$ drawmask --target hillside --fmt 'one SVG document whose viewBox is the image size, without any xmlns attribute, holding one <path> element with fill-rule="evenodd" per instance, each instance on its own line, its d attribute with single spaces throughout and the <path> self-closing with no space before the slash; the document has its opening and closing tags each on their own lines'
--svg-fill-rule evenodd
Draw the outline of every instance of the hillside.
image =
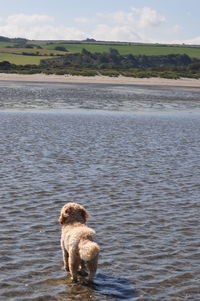
<svg viewBox="0 0 200 301">
<path fill-rule="evenodd" d="M 93 75 L 98 73 L 105 74 L 112 76 L 117 76 L 121 74 L 128 76 L 158 76 L 156 75 L 176 78 L 182 76 L 199 78 L 200 68 L 200 46 L 178 45 L 144 44 L 132 43 L 96 41 L 92 39 L 88 39 L 85 41 L 34 41 L 20 38 L 14 39 L 10 39 L 6 37 L 0 37 L 0 72 L 9 72 L 32 73 L 40 72 L 51 73 L 64 74 L 68 73 L 72 74 Z"/>
</svg>

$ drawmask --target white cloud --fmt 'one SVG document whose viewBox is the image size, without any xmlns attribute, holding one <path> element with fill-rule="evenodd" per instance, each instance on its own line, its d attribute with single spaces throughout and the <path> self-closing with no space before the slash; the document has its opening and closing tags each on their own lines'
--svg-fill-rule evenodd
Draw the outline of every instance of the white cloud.
<svg viewBox="0 0 200 301">
<path fill-rule="evenodd" d="M 54 18 L 50 16 L 46 15 L 29 15 L 19 14 L 17 15 L 13 15 L 9 16 L 4 20 L 4 24 L 0 26 L 0 35 L 4 36 L 13 37 L 21 37 L 31 39 L 68 39 L 72 39 L 76 40 L 85 38 L 85 34 L 80 30 L 74 27 L 69 27 L 61 26 L 54 24 Z"/>
<path fill-rule="evenodd" d="M 84 39 L 86 35 L 76 28 L 70 27 L 60 26 L 56 26 L 46 25 L 44 26 L 38 26 L 32 27 L 30 31 L 27 36 L 28 39 L 32 39 L 49 40 L 57 40 L 55 39 L 62 40 L 62 39 L 69 40 L 77 40 Z"/>
<path fill-rule="evenodd" d="M 135 41 L 140 42 L 143 40 L 142 36 L 141 36 L 131 28 L 130 27 L 125 25 L 121 26 L 111 26 L 103 24 L 98 24 L 94 30 L 93 29 L 92 35 L 95 39 L 99 40 L 118 41 Z"/>
<path fill-rule="evenodd" d="M 198 37 L 195 37 L 191 39 L 186 40 L 184 43 L 187 44 L 200 45 L 200 36 L 196 36 Z"/>
<path fill-rule="evenodd" d="M 161 15 L 157 12 L 149 7 L 145 7 L 141 9 L 135 8 L 131 8 L 129 12 L 123 11 L 117 11 L 112 13 L 106 14 L 97 14 L 97 17 L 104 19 L 107 22 L 120 25 L 129 25 L 129 26 L 133 25 L 137 27 L 138 28 L 146 28 L 150 26 L 158 26 L 162 23 L 166 21 L 165 17 Z"/>
<path fill-rule="evenodd" d="M 54 20 L 54 18 L 50 16 L 46 15 L 36 15 L 38 14 L 29 15 L 21 14 L 18 14 L 14 15 L 8 16 L 6 20 L 4 21 L 8 24 L 17 25 L 26 25 L 39 24 L 43 24 L 51 22 L 55 21 Z"/>
<path fill-rule="evenodd" d="M 180 43 L 200 44 L 200 37 L 195 37 L 187 41 L 179 37 L 184 35 L 183 29 L 177 24 L 170 24 L 166 18 L 156 10 L 149 7 L 137 8 L 133 7 L 128 10 L 113 11 L 112 13 L 98 13 L 90 18 L 82 17 L 78 17 L 73 20 L 74 22 L 67 26 L 55 19 L 51 16 L 43 14 L 31 14 L 33 15 L 19 14 L 11 15 L 6 18 L 0 18 L 0 36 L 17 37 L 32 39 L 46 39 L 51 40 L 55 39 L 68 40 L 82 40 L 89 37 L 98 40 L 120 41 L 135 42 L 163 42 L 168 43 L 180 40 Z"/>
<path fill-rule="evenodd" d="M 151 8 L 149 7 L 145 7 L 141 9 L 136 8 L 132 8 L 133 12 L 134 12 L 136 17 L 137 17 L 138 26 L 143 28 L 147 28 L 150 26 L 158 26 L 162 23 L 166 21 L 166 18 Z"/>
<path fill-rule="evenodd" d="M 148 7 L 141 8 L 143 9 L 132 8 L 128 11 L 116 11 L 112 13 L 106 14 L 101 13 L 97 14 L 97 20 L 98 24 L 93 31 L 94 38 L 104 40 L 104 39 L 109 40 L 127 41 L 144 42 L 149 42 L 153 39 L 146 37 L 149 35 L 144 32 L 148 32 L 151 27 L 153 32 L 156 28 L 159 28 L 162 23 L 166 22 L 166 18 L 154 10 Z"/>
<path fill-rule="evenodd" d="M 76 40 L 80 40 L 86 38 L 85 34 L 76 28 L 71 27 L 57 26 L 48 25 L 40 26 L 34 26 L 30 27 L 28 31 L 26 27 L 21 27 L 10 25 L 6 25 L 8 26 L 4 26 L 0 27 L 0 35 L 2 36 L 15 37 L 21 37 L 29 39 L 38 40 L 52 40 L 57 39 Z"/>
</svg>

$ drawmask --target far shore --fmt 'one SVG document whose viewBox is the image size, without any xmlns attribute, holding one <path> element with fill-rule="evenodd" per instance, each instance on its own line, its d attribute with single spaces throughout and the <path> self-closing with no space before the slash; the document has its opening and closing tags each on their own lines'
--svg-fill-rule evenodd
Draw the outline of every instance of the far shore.
<svg viewBox="0 0 200 301">
<path fill-rule="evenodd" d="M 0 81 L 24 81 L 37 82 L 72 83 L 83 83 L 88 84 L 92 83 L 97 84 L 113 84 L 124 85 L 122 84 L 131 85 L 139 85 L 158 86 L 191 87 L 200 88 L 200 79 L 182 78 L 178 79 L 152 78 L 136 78 L 120 76 L 119 77 L 97 76 L 83 76 L 61 75 L 56 75 L 36 74 L 30 75 L 18 74 L 14 74 L 0 73 Z"/>
</svg>

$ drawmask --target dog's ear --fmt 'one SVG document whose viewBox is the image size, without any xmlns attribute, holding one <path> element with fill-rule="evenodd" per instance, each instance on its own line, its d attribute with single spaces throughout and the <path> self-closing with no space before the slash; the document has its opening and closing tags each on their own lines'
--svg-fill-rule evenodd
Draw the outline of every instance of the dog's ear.
<svg viewBox="0 0 200 301">
<path fill-rule="evenodd" d="M 65 209 L 63 208 L 62 208 L 60 216 L 58 220 L 58 221 L 62 226 L 64 224 L 66 219 L 69 215 L 70 213 L 70 208 Z"/>
<path fill-rule="evenodd" d="M 65 218 L 64 214 L 61 213 L 60 218 L 59 216 L 58 221 L 62 226 L 64 224 L 66 217 Z"/>
<path fill-rule="evenodd" d="M 86 221 L 89 217 L 89 215 L 85 209 L 83 208 L 81 208 L 80 211 L 82 216 L 84 220 L 85 223 Z"/>
</svg>

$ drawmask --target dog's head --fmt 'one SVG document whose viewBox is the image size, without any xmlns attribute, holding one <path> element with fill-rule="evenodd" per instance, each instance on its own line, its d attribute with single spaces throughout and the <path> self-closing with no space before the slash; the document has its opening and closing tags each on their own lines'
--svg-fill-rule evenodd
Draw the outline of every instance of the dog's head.
<svg viewBox="0 0 200 301">
<path fill-rule="evenodd" d="M 89 215 L 84 207 L 76 203 L 68 203 L 62 207 L 59 219 L 58 220 L 61 225 L 70 223 L 77 222 L 86 223 L 86 221 L 89 216 Z"/>
</svg>

